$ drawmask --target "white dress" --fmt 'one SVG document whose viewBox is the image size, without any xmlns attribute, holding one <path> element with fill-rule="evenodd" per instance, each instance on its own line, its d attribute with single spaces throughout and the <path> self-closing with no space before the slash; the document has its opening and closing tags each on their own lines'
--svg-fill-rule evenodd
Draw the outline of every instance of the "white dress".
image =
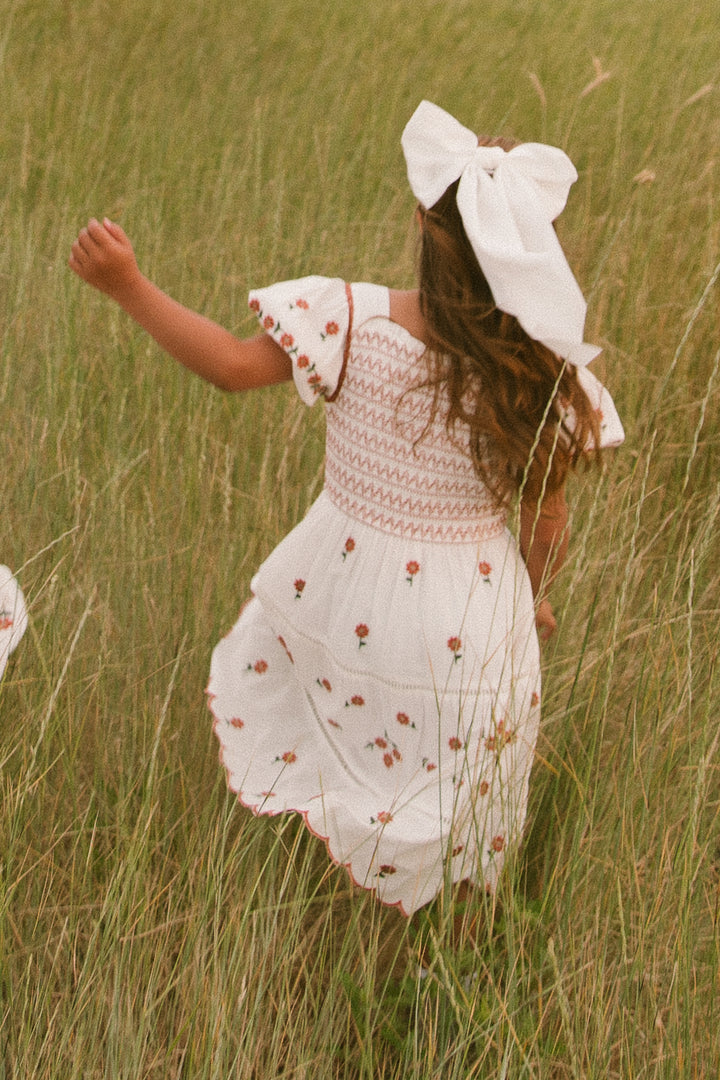
<svg viewBox="0 0 720 1080">
<path fill-rule="evenodd" d="M 312 832 L 325 840 L 331 858 L 348 869 L 355 882 L 408 915 L 434 898 L 445 882 L 466 879 L 493 889 L 507 852 L 521 837 L 540 711 L 539 655 L 530 583 L 515 541 L 465 455 L 449 438 L 440 411 L 427 431 L 428 392 L 415 390 L 423 372 L 423 344 L 390 319 L 387 289 L 314 276 L 251 293 L 250 304 L 264 328 L 291 356 L 297 388 L 306 403 L 325 397 L 327 425 L 325 487 L 307 515 L 265 561 L 252 581 L 252 597 L 232 630 L 214 649 L 208 695 L 230 789 L 257 815 L 298 811 Z M 595 380 L 608 444 L 621 440 L 622 430 L 608 394 Z"/>
</svg>

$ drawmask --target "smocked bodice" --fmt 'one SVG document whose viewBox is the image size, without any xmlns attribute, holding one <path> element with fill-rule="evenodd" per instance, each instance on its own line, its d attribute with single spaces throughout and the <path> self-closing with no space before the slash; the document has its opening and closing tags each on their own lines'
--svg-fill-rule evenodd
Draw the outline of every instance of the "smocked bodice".
<svg viewBox="0 0 720 1080">
<path fill-rule="evenodd" d="M 431 391 L 414 389 L 422 377 L 422 344 L 401 327 L 385 318 L 372 318 L 353 331 L 343 382 L 336 399 L 327 405 L 326 474 L 325 489 L 332 502 L 344 512 L 386 532 L 415 539 L 438 542 L 470 542 L 500 534 L 505 526 L 505 515 L 493 507 L 492 498 L 477 477 L 470 459 L 449 437 L 440 409 L 426 431 Z"/>
</svg>

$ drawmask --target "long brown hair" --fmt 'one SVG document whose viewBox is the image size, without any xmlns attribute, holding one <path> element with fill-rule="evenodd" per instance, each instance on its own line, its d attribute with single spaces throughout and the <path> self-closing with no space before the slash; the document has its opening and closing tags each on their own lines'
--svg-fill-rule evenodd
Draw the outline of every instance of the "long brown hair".
<svg viewBox="0 0 720 1080">
<path fill-rule="evenodd" d="M 599 445 L 598 417 L 577 380 L 576 370 L 543 345 L 527 335 L 516 318 L 498 309 L 467 237 L 456 205 L 457 180 L 430 209 L 418 208 L 422 221 L 419 262 L 419 296 L 426 327 L 428 372 L 423 385 L 434 388 L 431 418 L 444 402 L 448 432 L 456 438 L 458 425 L 468 430 L 470 456 L 479 477 L 500 505 L 507 503 L 520 488 L 533 500 L 560 489 L 569 470 L 588 457 L 586 447 Z M 510 149 L 516 144 L 507 140 L 480 140 L 484 144 Z M 562 416 L 569 405 L 576 416 L 572 430 L 565 423 Z"/>
</svg>

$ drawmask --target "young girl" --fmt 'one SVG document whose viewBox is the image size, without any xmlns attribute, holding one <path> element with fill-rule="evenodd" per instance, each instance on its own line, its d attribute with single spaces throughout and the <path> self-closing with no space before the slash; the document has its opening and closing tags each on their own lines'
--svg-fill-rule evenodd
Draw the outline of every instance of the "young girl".
<svg viewBox="0 0 720 1080">
<path fill-rule="evenodd" d="M 564 558 L 568 537 L 563 487 L 568 469 L 603 445 L 616 445 L 624 436 L 610 397 L 584 367 L 600 350 L 583 343 L 585 304 L 552 228 L 577 174 L 562 150 L 539 145 L 485 144 L 441 109 L 423 101 L 405 128 L 403 143 L 421 231 L 419 289 L 407 293 L 316 276 L 282 283 L 249 294 L 263 333 L 244 342 L 173 301 L 141 274 L 125 232 L 109 220 L 90 222 L 74 243 L 69 265 L 81 278 L 111 296 L 176 359 L 217 386 L 235 391 L 293 379 L 304 402 L 326 401 L 327 434 L 325 488 L 304 519 L 260 567 L 240 619 L 213 653 L 208 694 L 230 788 L 258 815 L 296 811 L 358 884 L 408 915 L 434 898 L 445 882 L 467 882 L 493 890 L 507 852 L 521 837 L 539 716 L 540 678 L 535 618 L 543 636 L 556 629 L 545 591 Z M 520 548 L 505 524 L 516 495 L 521 497 Z"/>
</svg>

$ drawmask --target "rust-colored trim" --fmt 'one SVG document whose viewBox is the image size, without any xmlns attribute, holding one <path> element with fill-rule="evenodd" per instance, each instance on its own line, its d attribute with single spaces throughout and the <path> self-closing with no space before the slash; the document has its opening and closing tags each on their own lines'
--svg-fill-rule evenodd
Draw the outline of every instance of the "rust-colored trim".
<svg viewBox="0 0 720 1080">
<path fill-rule="evenodd" d="M 336 400 L 342 387 L 345 376 L 351 344 L 351 338 L 353 327 L 353 322 L 354 306 L 351 285 L 346 282 L 345 289 L 348 302 L 349 318 L 348 326 L 343 356 L 343 361 L 341 370 L 335 390 L 331 396 L 326 397 L 326 402 L 331 403 Z"/>
</svg>

